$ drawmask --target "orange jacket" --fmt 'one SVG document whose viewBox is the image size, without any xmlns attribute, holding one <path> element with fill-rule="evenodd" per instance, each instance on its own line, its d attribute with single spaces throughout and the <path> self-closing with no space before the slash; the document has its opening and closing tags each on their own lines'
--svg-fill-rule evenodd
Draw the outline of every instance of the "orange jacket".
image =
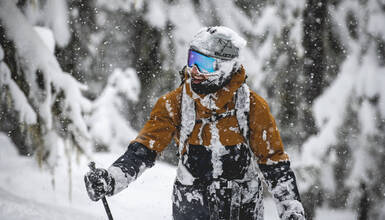
<svg viewBox="0 0 385 220">
<path fill-rule="evenodd" d="M 250 90 L 250 111 L 249 115 L 250 147 L 258 159 L 258 163 L 263 164 L 273 162 L 286 161 L 289 159 L 284 150 L 282 142 L 274 119 L 265 100 L 254 92 Z M 179 144 L 179 130 L 181 123 L 180 107 L 182 91 L 182 85 L 176 89 L 165 95 L 159 98 L 152 111 L 149 119 L 133 142 L 138 142 L 157 152 L 163 151 L 173 137 Z M 212 94 L 204 95 L 198 95 L 191 90 L 190 84 L 186 83 L 186 92 L 190 97 L 194 99 L 196 108 L 196 119 L 207 118 L 213 113 L 220 114 L 235 108 L 234 95 L 237 89 L 245 82 L 246 76 L 244 69 L 242 68 L 238 72 L 234 74 L 229 84 L 223 88 Z M 234 146 L 241 143 L 246 143 L 242 135 L 239 130 L 238 122 L 236 116 L 232 115 L 218 120 L 217 125 L 219 133 L 219 139 L 223 146 Z M 209 146 L 211 138 L 210 125 L 196 122 L 194 128 L 188 140 L 188 144 Z M 210 100 L 215 102 L 217 109 L 208 109 L 204 104 L 202 100 Z"/>
</svg>

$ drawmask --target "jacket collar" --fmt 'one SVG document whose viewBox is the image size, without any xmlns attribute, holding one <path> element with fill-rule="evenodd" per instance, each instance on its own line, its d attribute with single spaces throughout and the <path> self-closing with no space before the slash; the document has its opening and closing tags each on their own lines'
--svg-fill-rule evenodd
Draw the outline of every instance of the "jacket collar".
<svg viewBox="0 0 385 220">
<path fill-rule="evenodd" d="M 207 110 L 219 110 L 224 108 L 226 104 L 232 101 L 234 95 L 239 87 L 244 83 L 246 79 L 246 73 L 242 65 L 238 72 L 233 75 L 230 81 L 226 86 L 219 90 L 214 93 L 206 94 L 198 94 L 194 92 L 191 88 L 191 77 L 189 77 L 186 69 L 185 74 L 185 79 L 187 79 L 185 82 L 186 92 L 195 102 L 200 107 Z"/>
</svg>

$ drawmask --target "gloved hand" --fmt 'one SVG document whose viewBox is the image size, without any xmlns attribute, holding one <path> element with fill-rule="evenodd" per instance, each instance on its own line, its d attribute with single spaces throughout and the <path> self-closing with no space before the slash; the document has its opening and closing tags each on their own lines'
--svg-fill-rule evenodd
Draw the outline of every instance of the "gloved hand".
<svg viewBox="0 0 385 220">
<path fill-rule="evenodd" d="M 112 195 L 113 193 L 115 182 L 111 175 L 108 172 L 108 171 L 102 168 L 97 168 L 88 172 L 84 177 L 85 185 L 89 196 L 91 200 L 96 201 L 97 201 L 107 195 Z"/>
<path fill-rule="evenodd" d="M 305 217 L 304 210 L 301 203 L 299 201 L 295 200 L 291 200 L 286 201 L 283 201 L 279 204 L 282 205 L 283 217 L 282 215 L 281 219 L 290 220 L 305 220 Z"/>
</svg>

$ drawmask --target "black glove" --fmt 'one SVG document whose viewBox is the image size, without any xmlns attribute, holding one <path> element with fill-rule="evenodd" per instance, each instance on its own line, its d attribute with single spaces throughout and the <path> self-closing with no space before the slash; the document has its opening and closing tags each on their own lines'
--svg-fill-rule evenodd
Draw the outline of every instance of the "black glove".
<svg viewBox="0 0 385 220">
<path fill-rule="evenodd" d="M 102 168 L 97 168 L 93 170 L 88 172 L 84 177 L 85 185 L 89 196 L 91 200 L 96 201 L 106 196 L 107 195 L 109 196 L 113 194 L 113 193 L 115 182 L 114 180 L 108 172 L 108 171 Z"/>
</svg>

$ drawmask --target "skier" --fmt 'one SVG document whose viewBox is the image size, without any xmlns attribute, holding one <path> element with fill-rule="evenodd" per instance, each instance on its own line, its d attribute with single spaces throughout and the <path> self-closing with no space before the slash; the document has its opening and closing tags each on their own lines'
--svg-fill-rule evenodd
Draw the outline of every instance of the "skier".
<svg viewBox="0 0 385 220">
<path fill-rule="evenodd" d="M 162 152 L 174 136 L 179 148 L 179 162 L 173 190 L 173 218 L 177 220 L 188 219 L 263 219 L 263 193 L 261 179 L 264 179 L 276 203 L 280 219 L 305 219 L 303 207 L 301 203 L 294 174 L 290 167 L 289 159 L 285 151 L 274 119 L 265 100 L 249 89 L 245 82 L 246 76 L 245 71 L 239 60 L 239 50 L 246 45 L 246 41 L 229 28 L 221 26 L 203 28 L 192 39 L 188 53 L 188 63 L 181 72 L 182 82 L 178 88 L 159 98 L 152 111 L 150 117 L 136 138 L 129 145 L 127 151 L 107 169 L 100 168 L 85 174 L 86 187 L 91 200 L 96 201 L 105 196 L 111 196 L 126 188 L 130 182 L 134 181 L 145 169 L 153 166 L 158 153 Z"/>
</svg>

